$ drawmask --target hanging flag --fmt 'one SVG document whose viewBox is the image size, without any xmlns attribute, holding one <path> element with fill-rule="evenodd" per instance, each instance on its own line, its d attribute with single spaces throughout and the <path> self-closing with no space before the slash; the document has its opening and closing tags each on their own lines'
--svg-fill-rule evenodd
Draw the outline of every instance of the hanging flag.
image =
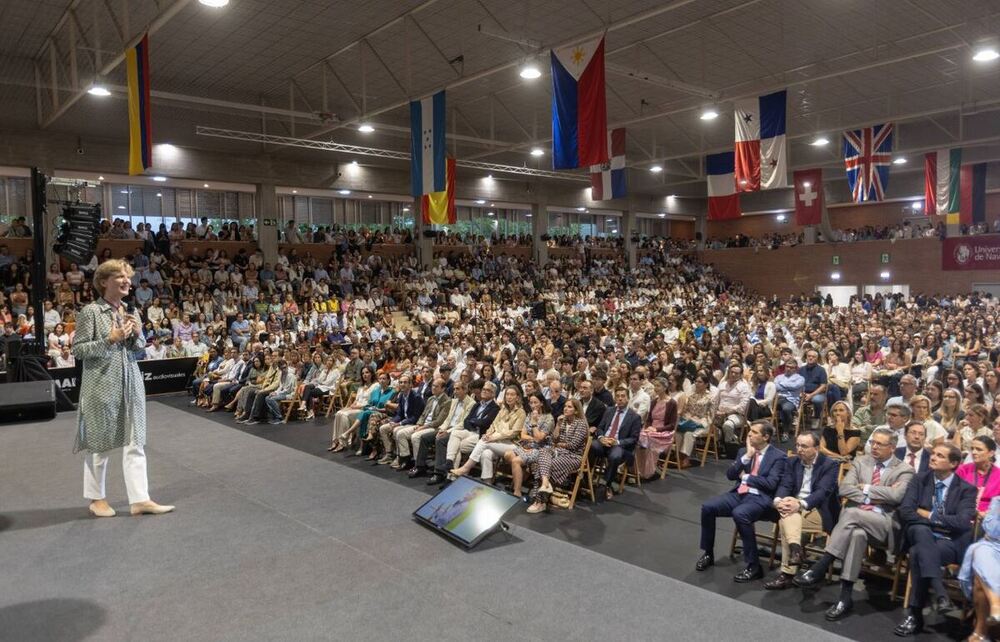
<svg viewBox="0 0 1000 642">
<path fill-rule="evenodd" d="M 747 192 L 784 187 L 788 186 L 787 180 L 788 162 L 785 133 L 787 92 L 784 90 L 752 99 L 736 101 L 734 110 L 735 122 L 735 178 L 738 191 Z"/>
<path fill-rule="evenodd" d="M 819 225 L 822 220 L 822 214 L 824 202 L 824 194 L 822 180 L 822 169 L 808 169 L 794 172 L 795 206 L 795 218 L 796 224 L 801 226 L 810 225 Z"/>
<path fill-rule="evenodd" d="M 422 215 L 424 223 L 441 225 L 454 224 L 456 220 L 455 195 L 455 172 L 456 162 L 454 158 L 446 158 L 446 188 L 442 191 L 422 195 L 421 202 Z"/>
<path fill-rule="evenodd" d="M 604 37 L 595 40 L 551 51 L 553 155 L 553 169 L 570 169 L 602 164 L 608 161 L 606 101 L 605 92 Z"/>
<path fill-rule="evenodd" d="M 442 90 L 430 97 L 410 102 L 411 132 L 411 195 L 415 197 L 437 192 L 444 192 L 446 188 L 446 154 L 445 91 Z"/>
<path fill-rule="evenodd" d="M 960 189 L 960 223 L 967 225 L 985 223 L 986 176 L 987 163 L 977 163 L 961 166 Z"/>
<path fill-rule="evenodd" d="M 961 148 L 939 150 L 925 154 L 925 215 L 937 215 L 942 216 L 950 213 L 954 214 L 959 212 L 960 198 L 960 191 L 959 187 L 962 152 Z"/>
<path fill-rule="evenodd" d="M 708 220 L 719 220 L 737 218 L 741 216 L 739 196 L 735 189 L 734 168 L 734 152 L 730 151 L 706 156 L 706 165 L 708 200 Z"/>
<path fill-rule="evenodd" d="M 844 158 L 848 181 L 855 202 L 882 201 L 888 184 L 894 126 L 891 122 L 858 130 L 844 131 Z"/>
<path fill-rule="evenodd" d="M 626 137 L 624 128 L 619 128 L 608 132 L 608 147 L 611 157 L 609 162 L 599 165 L 592 165 L 590 169 L 592 190 L 591 200 L 597 201 L 621 198 L 626 197 L 626 181 L 627 171 L 625 167 L 625 151 Z"/>
<path fill-rule="evenodd" d="M 148 34 L 144 34 L 139 43 L 125 52 L 128 98 L 129 133 L 130 137 L 129 152 L 129 175 L 139 175 L 152 166 L 152 141 L 150 107 L 149 47 Z"/>
</svg>

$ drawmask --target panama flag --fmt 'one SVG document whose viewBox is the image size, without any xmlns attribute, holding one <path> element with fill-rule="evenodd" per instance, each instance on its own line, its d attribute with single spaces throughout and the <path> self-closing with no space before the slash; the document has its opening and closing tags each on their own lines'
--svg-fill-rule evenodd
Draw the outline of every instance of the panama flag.
<svg viewBox="0 0 1000 642">
<path fill-rule="evenodd" d="M 960 175 L 962 155 L 961 147 L 934 151 L 925 155 L 925 215 L 941 215 L 960 213 Z"/>
<path fill-rule="evenodd" d="M 735 124 L 735 178 L 738 191 L 749 192 L 788 186 L 787 178 L 788 162 L 785 131 L 787 91 L 784 90 L 752 99 L 736 101 L 734 110 Z"/>
<path fill-rule="evenodd" d="M 594 165 L 590 167 L 592 188 L 591 200 L 597 201 L 621 198 L 626 197 L 626 186 L 625 149 L 626 137 L 624 128 L 619 128 L 608 132 L 608 146 L 611 158 L 609 162 L 599 165 Z"/>
<path fill-rule="evenodd" d="M 411 130 L 411 195 L 415 197 L 437 192 L 444 192 L 446 188 L 445 93 L 443 89 L 430 97 L 410 102 Z"/>
<path fill-rule="evenodd" d="M 706 165 L 708 200 L 708 220 L 719 220 L 737 218 L 741 216 L 739 196 L 735 189 L 734 168 L 734 152 L 730 151 L 706 156 Z"/>
<path fill-rule="evenodd" d="M 604 37 L 599 39 L 551 51 L 553 155 L 553 169 L 572 169 L 602 164 L 608 161 L 606 100 L 605 93 Z"/>
</svg>

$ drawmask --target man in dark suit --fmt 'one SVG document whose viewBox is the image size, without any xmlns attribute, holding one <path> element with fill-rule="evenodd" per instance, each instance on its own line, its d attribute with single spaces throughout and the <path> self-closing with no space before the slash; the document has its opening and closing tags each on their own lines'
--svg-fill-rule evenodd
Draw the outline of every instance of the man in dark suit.
<svg viewBox="0 0 1000 642">
<path fill-rule="evenodd" d="M 927 471 L 930 461 L 930 452 L 924 447 L 926 436 L 925 426 L 920 421 L 912 420 L 905 425 L 905 437 L 906 445 L 898 447 L 895 452 L 895 457 L 899 459 L 911 467 L 917 474 Z"/>
<path fill-rule="evenodd" d="M 494 382 L 485 382 L 479 393 L 479 402 L 475 404 L 466 416 L 461 429 L 454 429 L 448 434 L 446 439 L 439 439 L 436 445 L 435 454 L 434 474 L 428 480 L 427 485 L 436 485 L 444 483 L 447 479 L 448 471 L 460 464 L 459 455 L 470 453 L 480 437 L 488 430 L 499 411 L 499 405 L 495 402 L 496 388 Z"/>
<path fill-rule="evenodd" d="M 831 531 L 836 522 L 840 507 L 837 490 L 839 464 L 819 452 L 820 438 L 815 432 L 804 432 L 796 438 L 796 456 L 788 458 L 782 478 L 773 501 L 773 507 L 778 513 L 782 555 L 781 573 L 763 585 L 766 590 L 782 590 L 793 586 L 793 579 L 803 558 L 801 540 L 803 532 L 818 533 Z"/>
<path fill-rule="evenodd" d="M 593 395 L 593 385 L 587 378 L 579 378 L 576 383 L 576 389 L 588 426 L 592 429 L 596 428 L 602 419 L 607 407 L 602 401 Z"/>
<path fill-rule="evenodd" d="M 607 409 L 596 430 L 595 437 L 591 444 L 590 455 L 595 458 L 606 458 L 603 482 L 605 489 L 605 499 L 610 500 L 613 496 L 612 486 L 620 465 L 633 461 L 635 448 L 641 429 L 641 420 L 639 415 L 628 407 L 629 396 L 628 389 L 623 386 L 615 390 L 614 397 L 615 405 Z"/>
<path fill-rule="evenodd" d="M 942 566 L 960 563 L 971 540 L 973 521 L 976 515 L 977 488 L 953 474 L 963 459 L 960 450 L 952 444 L 941 444 L 932 448 L 929 469 L 915 476 L 909 485 L 898 510 L 903 530 L 903 550 L 908 550 L 912 585 L 905 617 L 893 631 L 898 636 L 911 636 L 921 631 L 924 625 L 922 611 L 929 589 L 933 588 L 938 613 L 955 609 L 942 583 Z"/>
<path fill-rule="evenodd" d="M 605 387 L 607 376 L 605 371 L 601 369 L 596 369 L 592 374 L 591 378 L 593 389 L 593 393 L 594 397 L 600 400 L 607 408 L 614 404 L 614 398 L 610 390 Z"/>
<path fill-rule="evenodd" d="M 392 449 L 393 444 L 392 435 L 395 428 L 402 425 L 415 425 L 425 408 L 426 402 L 419 389 L 413 388 L 409 376 L 403 375 L 397 383 L 398 391 L 396 412 L 389 421 L 382 424 L 377 435 L 373 433 L 370 439 L 380 438 L 383 446 L 383 457 L 378 460 L 379 464 L 389 463 L 393 460 Z"/>
<path fill-rule="evenodd" d="M 770 422 L 762 420 L 752 423 L 748 432 L 746 446 L 738 451 L 736 460 L 729 467 L 726 474 L 727 478 L 737 483 L 730 491 L 707 501 L 701 505 L 701 544 L 702 554 L 697 561 L 695 569 L 702 572 L 714 564 L 715 521 L 717 517 L 732 517 L 741 538 L 743 557 L 747 566 L 734 577 L 734 581 L 744 583 L 763 577 L 763 570 L 760 566 L 754 524 L 770 511 L 773 498 L 785 469 L 786 456 L 781 450 L 770 446 L 775 430 Z"/>
</svg>

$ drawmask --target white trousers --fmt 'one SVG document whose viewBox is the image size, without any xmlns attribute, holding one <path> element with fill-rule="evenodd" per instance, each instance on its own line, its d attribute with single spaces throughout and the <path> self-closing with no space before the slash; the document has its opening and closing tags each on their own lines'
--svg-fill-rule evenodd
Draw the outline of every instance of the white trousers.
<svg viewBox="0 0 1000 642">
<path fill-rule="evenodd" d="M 495 459 L 501 459 L 505 453 L 514 449 L 514 444 L 505 442 L 490 442 L 480 439 L 475 445 L 469 457 L 471 461 L 479 463 L 481 467 L 481 479 L 491 479 L 494 475 L 494 469 Z"/>
<path fill-rule="evenodd" d="M 130 444 L 122 449 L 123 472 L 129 503 L 134 504 L 149 501 L 146 459 L 142 445 Z M 109 458 L 108 452 L 90 454 L 85 457 L 84 468 L 84 498 L 91 500 L 101 500 L 106 498 L 105 482 Z"/>
</svg>

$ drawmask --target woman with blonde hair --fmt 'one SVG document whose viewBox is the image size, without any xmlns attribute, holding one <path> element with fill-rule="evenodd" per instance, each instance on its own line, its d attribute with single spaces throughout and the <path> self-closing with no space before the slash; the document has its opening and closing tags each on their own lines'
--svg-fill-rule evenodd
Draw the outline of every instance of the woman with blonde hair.
<svg viewBox="0 0 1000 642">
<path fill-rule="evenodd" d="M 852 426 L 852 414 L 846 401 L 840 400 L 831 405 L 830 412 L 829 424 L 823 431 L 820 446 L 820 453 L 837 461 L 847 461 L 851 459 L 861 443 L 861 431 Z"/>
<path fill-rule="evenodd" d="M 113 517 L 116 513 L 106 500 L 105 483 L 109 451 L 122 448 L 125 483 L 132 515 L 165 513 L 175 510 L 173 506 L 158 505 L 149 498 L 144 447 L 146 440 L 145 394 L 143 380 L 134 354 L 145 347 L 140 318 L 128 312 L 122 300 L 129 294 L 133 269 L 125 261 L 111 259 L 101 263 L 95 271 L 93 281 L 95 290 L 102 294 L 99 299 L 83 308 L 78 316 L 72 353 L 82 364 L 77 432 L 74 452 L 89 451 L 84 468 L 84 496 L 91 501 L 89 511 L 97 517 Z"/>
</svg>

